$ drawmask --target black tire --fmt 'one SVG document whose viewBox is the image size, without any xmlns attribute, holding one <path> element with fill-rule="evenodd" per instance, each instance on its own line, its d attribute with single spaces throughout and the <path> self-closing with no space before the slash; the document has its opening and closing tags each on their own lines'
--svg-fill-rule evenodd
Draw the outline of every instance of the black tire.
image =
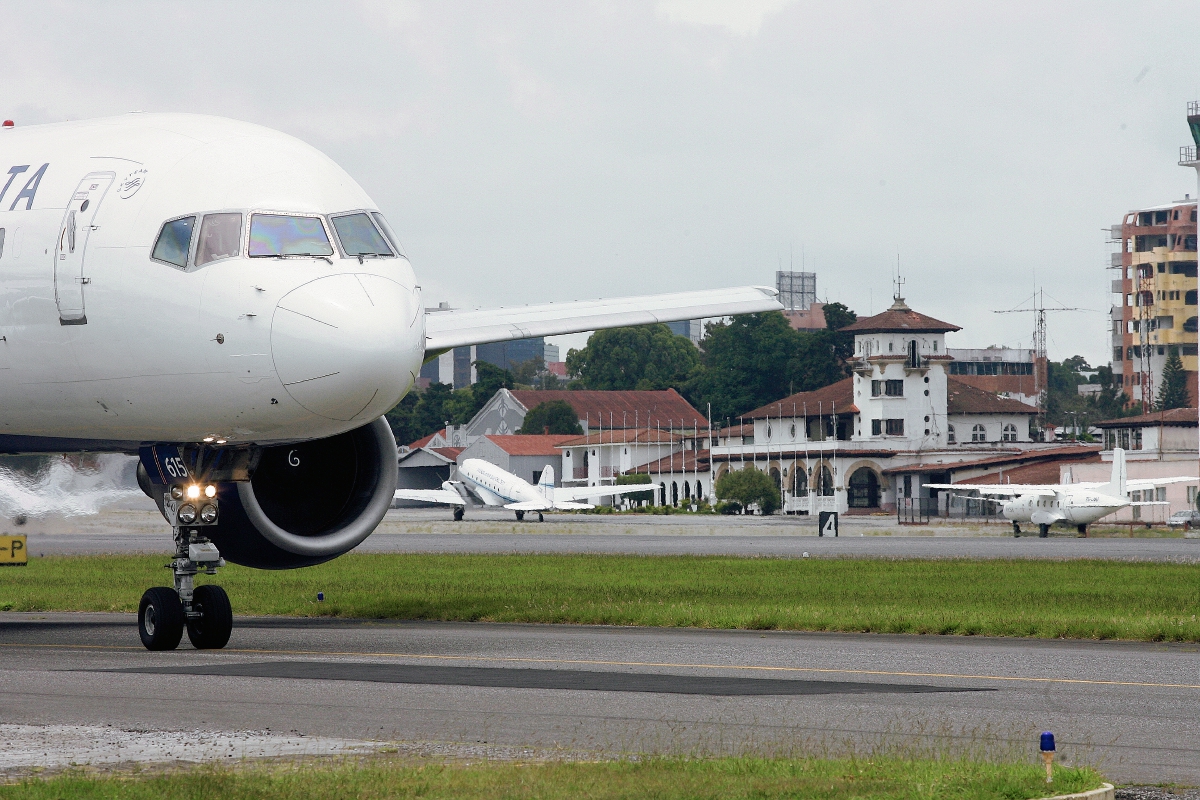
<svg viewBox="0 0 1200 800">
<path fill-rule="evenodd" d="M 147 650 L 156 651 L 174 650 L 181 640 L 186 620 L 182 604 L 175 590 L 167 587 L 154 587 L 147 590 L 141 598 L 138 615 L 140 639 Z"/>
<path fill-rule="evenodd" d="M 220 649 L 226 645 L 232 632 L 233 621 L 231 604 L 227 594 L 220 586 L 207 584 L 196 588 L 193 595 L 192 610 L 201 614 L 199 618 L 188 619 L 187 624 L 188 638 L 196 649 Z"/>
<path fill-rule="evenodd" d="M 1087 524 L 1081 524 L 1077 526 L 1077 531 L 1080 537 L 1086 538 L 1088 535 Z"/>
<path fill-rule="evenodd" d="M 544 522 L 543 512 L 538 512 L 538 522 Z"/>
<path fill-rule="evenodd" d="M 523 521 L 525 512 L 519 510 L 515 512 L 516 520 L 519 521 Z"/>
<path fill-rule="evenodd" d="M 1047 524 L 1039 524 L 1039 538 L 1048 538 L 1050 526 Z"/>
<path fill-rule="evenodd" d="M 1021 530 L 1019 525 L 1017 522 L 1013 522 L 1013 532 L 1015 538 L 1019 538 L 1021 534 Z"/>
<path fill-rule="evenodd" d="M 454 506 L 452 511 L 454 521 L 460 521 L 463 519 L 465 510 L 463 506 Z"/>
</svg>

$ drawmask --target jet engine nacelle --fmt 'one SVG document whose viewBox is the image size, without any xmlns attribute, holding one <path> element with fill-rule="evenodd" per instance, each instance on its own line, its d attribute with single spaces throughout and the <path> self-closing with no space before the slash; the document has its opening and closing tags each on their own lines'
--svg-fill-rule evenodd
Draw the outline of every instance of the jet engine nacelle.
<svg viewBox="0 0 1200 800">
<path fill-rule="evenodd" d="M 398 470 L 396 444 L 387 422 L 381 418 L 363 427 L 325 439 L 264 448 L 250 481 L 216 483 L 219 514 L 218 524 L 200 528 L 228 562 L 261 569 L 289 569 L 321 564 L 353 549 L 374 531 L 390 506 L 396 486 Z M 139 480 L 162 508 L 164 487 L 145 485 L 145 470 L 139 470 Z"/>
</svg>

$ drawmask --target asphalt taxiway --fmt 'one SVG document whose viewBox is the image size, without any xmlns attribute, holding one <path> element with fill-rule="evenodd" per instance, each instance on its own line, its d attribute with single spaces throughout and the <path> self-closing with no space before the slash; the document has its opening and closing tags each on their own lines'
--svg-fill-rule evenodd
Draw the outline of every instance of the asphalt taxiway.
<svg viewBox="0 0 1200 800">
<path fill-rule="evenodd" d="M 878 558 L 987 558 L 1090 559 L 1200 562 L 1200 539 L 1154 537 L 1134 528 L 1135 536 L 1077 538 L 1073 531 L 1039 539 L 1036 535 L 1014 538 L 1007 523 L 956 525 L 942 521 L 923 527 L 898 526 L 894 517 L 843 517 L 839 538 L 818 537 L 815 521 L 800 517 L 752 517 L 547 514 L 545 523 L 515 521 L 510 511 L 474 508 L 466 521 L 452 522 L 444 509 L 397 509 L 390 511 L 375 532 L 357 548 L 357 552 L 518 553 L 623 553 L 645 555 L 704 555 Z M 166 552 L 171 547 L 170 532 L 159 513 L 142 497 L 119 507 L 106 509 L 94 516 L 30 521 L 21 528 L 0 526 L 0 530 L 26 533 L 30 555 Z"/>
<path fill-rule="evenodd" d="M 239 618 L 226 650 L 150 653 L 141 648 L 130 614 L 0 614 L 0 726 L 110 726 L 113 731 L 160 731 L 211 738 L 239 731 L 266 731 L 316 742 L 412 742 L 592 753 L 835 752 L 892 749 L 977 750 L 1031 756 L 1041 730 L 1054 730 L 1066 762 L 1088 760 L 1119 781 L 1200 783 L 1200 654 L 1195 646 L 971 638 L 480 624 L 386 623 L 280 618 Z"/>
</svg>

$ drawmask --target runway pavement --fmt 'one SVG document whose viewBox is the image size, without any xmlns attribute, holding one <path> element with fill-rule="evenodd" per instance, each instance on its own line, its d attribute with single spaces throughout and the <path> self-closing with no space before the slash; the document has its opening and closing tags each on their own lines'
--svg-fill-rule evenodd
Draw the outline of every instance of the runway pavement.
<svg viewBox="0 0 1200 800">
<path fill-rule="evenodd" d="M 487 509 L 473 510 L 465 522 L 452 522 L 444 510 L 399 509 L 390 511 L 377 530 L 357 548 L 358 552 L 522 553 L 625 553 L 651 555 L 679 554 L 802 557 L 807 552 L 811 557 L 1104 559 L 1200 562 L 1200 539 L 1148 537 L 1136 528 L 1137 536 L 1077 538 L 1074 533 L 1057 532 L 1046 540 L 1031 536 L 1013 537 L 1009 525 L 955 525 L 942 522 L 922 527 L 899 526 L 893 517 L 843 517 L 839 538 L 819 538 L 814 520 L 795 517 L 771 517 L 547 515 L 545 523 L 515 521 L 510 512 Z M 26 532 L 30 555 L 139 552 L 165 553 L 171 546 L 170 533 L 158 511 L 136 502 L 92 516 L 30 522 L 22 528 L 0 527 L 4 530 Z"/>
<path fill-rule="evenodd" d="M 239 618 L 227 650 L 150 653 L 142 650 L 130 615 L 4 613 L 0 615 L 0 724 L 111 726 L 128 731 L 262 732 L 334 742 L 382 741 L 503 748 L 544 748 L 574 752 L 834 752 L 927 747 L 1033 755 L 1038 731 L 1054 730 L 1063 759 L 1096 761 L 1117 781 L 1200 783 L 1200 654 L 1195 646 L 961 638 L 557 626 L 364 622 L 275 618 Z"/>
</svg>

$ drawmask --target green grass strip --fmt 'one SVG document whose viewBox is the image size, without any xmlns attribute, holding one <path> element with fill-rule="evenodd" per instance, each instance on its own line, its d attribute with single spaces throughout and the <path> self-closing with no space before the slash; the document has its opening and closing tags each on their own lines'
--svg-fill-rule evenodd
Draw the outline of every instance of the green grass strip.
<svg viewBox="0 0 1200 800">
<path fill-rule="evenodd" d="M 83 774 L 71 774 L 0 788 L 0 799 L 40 800 L 54 798 L 209 800 L 340 798 L 453 798 L 491 800 L 502 798 L 714 798 L 798 798 L 876 800 L 915 798 L 967 800 L 1021 800 L 1049 795 L 1042 767 L 1035 764 L 999 764 L 964 761 L 840 760 L 724 759 L 654 759 L 646 761 L 446 764 L 377 761 L 365 764 L 210 767 L 155 775 L 91 777 Z M 1052 793 L 1076 792 L 1099 787 L 1101 776 L 1087 768 L 1057 768 Z"/>
<path fill-rule="evenodd" d="M 228 567 L 215 580 L 227 588 L 237 614 L 756 629 L 1013 636 L 1200 642 L 1200 565 L 1146 562 L 998 560 L 840 560 L 665 556 L 351 554 L 314 568 L 277 572 Z M 24 611 L 134 611 L 145 587 L 169 583 L 165 556 L 35 557 L 27 567 L 0 569 L 0 609 Z M 326 602 L 316 602 L 317 591 L 325 592 Z"/>
</svg>

